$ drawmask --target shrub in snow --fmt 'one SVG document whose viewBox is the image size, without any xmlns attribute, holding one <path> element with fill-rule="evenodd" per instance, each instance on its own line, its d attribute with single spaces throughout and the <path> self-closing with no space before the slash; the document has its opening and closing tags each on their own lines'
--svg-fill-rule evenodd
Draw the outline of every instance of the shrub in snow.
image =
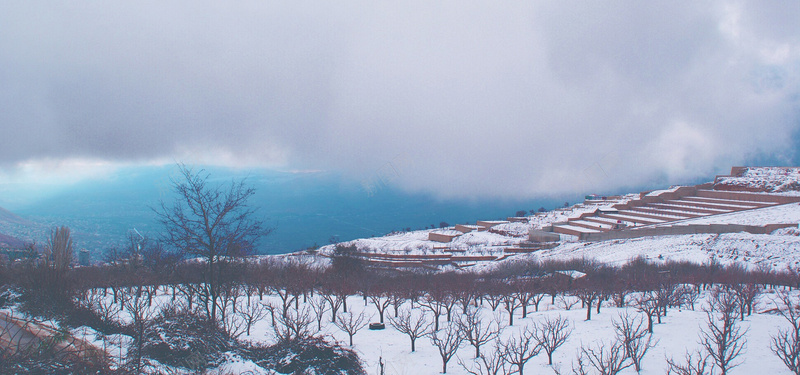
<svg viewBox="0 0 800 375">
<path fill-rule="evenodd" d="M 235 344 L 220 327 L 199 316 L 192 313 L 167 309 L 154 319 L 150 327 L 145 334 L 142 349 L 143 355 L 156 360 L 164 364 L 198 370 L 216 366 L 223 358 L 223 352 L 229 351 Z"/>
<path fill-rule="evenodd" d="M 356 353 L 351 350 L 330 344 L 318 337 L 313 337 L 296 340 L 281 341 L 274 345 L 266 347 L 256 346 L 243 350 L 242 356 L 264 368 L 274 370 L 282 374 L 350 375 L 357 375 L 366 374 Z"/>
</svg>

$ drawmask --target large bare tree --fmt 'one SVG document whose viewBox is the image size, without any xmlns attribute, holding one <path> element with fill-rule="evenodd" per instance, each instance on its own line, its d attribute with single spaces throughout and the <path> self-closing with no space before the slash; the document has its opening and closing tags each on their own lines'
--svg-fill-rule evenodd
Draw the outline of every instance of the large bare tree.
<svg viewBox="0 0 800 375">
<path fill-rule="evenodd" d="M 422 311 L 418 314 L 414 314 L 411 309 L 405 309 L 400 311 L 399 315 L 396 317 L 390 317 L 389 320 L 390 325 L 400 332 L 407 335 L 410 339 L 411 343 L 411 352 L 415 352 L 415 343 L 418 338 L 428 334 L 432 323 L 427 320 L 424 311 Z"/>
<path fill-rule="evenodd" d="M 790 325 L 779 328 L 778 332 L 771 336 L 771 343 L 770 348 L 775 355 L 778 356 L 791 372 L 796 375 L 800 374 L 800 308 L 795 300 L 788 293 L 784 292 L 779 294 L 780 301 L 785 307 L 784 309 L 778 304 L 778 312 L 786 321 Z"/>
<path fill-rule="evenodd" d="M 728 371 L 742 363 L 736 359 L 745 352 L 746 346 L 746 335 L 748 331 L 737 324 L 736 318 L 738 317 L 739 301 L 734 292 L 728 288 L 717 288 L 712 293 L 709 307 L 706 311 L 707 317 L 707 327 L 700 332 L 700 344 L 712 359 L 722 375 L 726 375 Z"/>
<path fill-rule="evenodd" d="M 541 349 L 545 351 L 548 357 L 548 365 L 552 365 L 552 353 L 566 342 L 573 330 L 568 319 L 558 315 L 554 320 L 549 317 L 545 317 L 541 323 L 534 326 L 534 338 Z"/>
<path fill-rule="evenodd" d="M 243 180 L 234 180 L 228 185 L 214 185 L 210 183 L 210 174 L 202 170 L 196 171 L 180 163 L 178 167 L 179 175 L 171 180 L 175 199 L 171 204 L 162 201 L 159 209 L 155 210 L 159 220 L 164 228 L 163 241 L 182 252 L 183 256 L 201 258 L 203 266 L 198 286 L 193 292 L 202 303 L 210 321 L 216 321 L 220 303 L 222 281 L 232 260 L 248 254 L 252 253 L 260 237 L 269 232 L 256 217 L 254 209 L 247 202 L 255 193 L 254 189 L 245 185 Z"/>
</svg>

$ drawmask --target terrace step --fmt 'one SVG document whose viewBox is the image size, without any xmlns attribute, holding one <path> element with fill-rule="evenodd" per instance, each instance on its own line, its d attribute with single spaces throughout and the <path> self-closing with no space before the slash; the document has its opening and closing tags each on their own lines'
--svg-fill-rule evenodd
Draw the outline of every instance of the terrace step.
<svg viewBox="0 0 800 375">
<path fill-rule="evenodd" d="M 671 217 L 675 218 L 675 220 L 680 220 L 684 219 L 697 217 L 702 216 L 706 216 L 696 213 L 694 213 L 669 209 L 661 209 L 656 207 L 646 206 L 641 206 L 629 209 L 632 211 L 648 214 L 656 215 L 657 218 L 664 217 L 670 218 Z"/>
<path fill-rule="evenodd" d="M 668 201 L 664 203 L 651 203 L 650 206 L 655 208 L 668 209 L 679 211 L 696 213 L 702 216 L 709 215 L 720 214 L 732 212 L 734 210 L 728 209 L 724 209 L 703 207 L 696 205 L 687 204 L 675 203 L 677 201 Z"/>
<path fill-rule="evenodd" d="M 584 228 L 596 230 L 601 231 L 607 231 L 613 229 L 613 224 L 607 223 L 599 223 L 590 221 L 583 219 L 585 220 L 570 220 L 569 225 L 575 226 L 579 226 Z"/>
<path fill-rule="evenodd" d="M 620 220 L 624 222 L 632 222 L 638 225 L 643 225 L 658 224 L 667 222 L 672 220 L 664 220 L 660 219 L 646 218 L 639 216 L 629 215 L 623 212 L 615 214 L 610 214 L 602 213 L 598 215 L 601 217 L 608 218 L 616 220 Z"/>
<path fill-rule="evenodd" d="M 616 219 L 607 218 L 599 216 L 588 216 L 581 219 L 583 220 L 597 223 L 602 224 L 607 224 L 612 226 L 618 223 L 618 220 Z"/>
<path fill-rule="evenodd" d="M 629 216 L 636 216 L 648 219 L 660 220 L 662 222 L 682 220 L 690 217 L 687 216 L 671 215 L 650 213 L 639 210 L 635 208 L 630 209 L 622 210 L 618 214 L 623 214 Z"/>
<path fill-rule="evenodd" d="M 696 196 L 700 197 L 724 199 L 737 201 L 758 203 L 763 204 L 776 204 L 780 201 L 781 197 L 764 194 L 740 192 L 709 190 L 697 190 Z"/>
<path fill-rule="evenodd" d="M 553 231 L 556 233 L 579 236 L 586 233 L 599 233 L 602 231 L 590 229 L 578 226 L 575 226 L 567 224 L 559 224 L 553 226 Z"/>
<path fill-rule="evenodd" d="M 740 210 L 764 207 L 765 203 L 761 202 L 741 201 L 724 199 L 704 197 L 687 196 L 675 201 L 676 202 L 689 202 L 706 206 L 710 206 L 712 208 L 730 208 L 734 210 Z"/>
</svg>

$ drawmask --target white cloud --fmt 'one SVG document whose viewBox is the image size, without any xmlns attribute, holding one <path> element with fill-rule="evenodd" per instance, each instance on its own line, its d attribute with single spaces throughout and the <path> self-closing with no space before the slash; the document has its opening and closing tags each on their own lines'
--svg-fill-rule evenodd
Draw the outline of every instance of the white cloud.
<svg viewBox="0 0 800 375">
<path fill-rule="evenodd" d="M 579 192 L 608 190 L 665 178 L 671 183 L 716 173 L 761 155 L 785 161 L 792 152 L 791 135 L 798 130 L 800 73 L 800 9 L 792 4 L 728 1 L 685 4 L 529 2 L 298 2 L 245 1 L 234 4 L 141 2 L 52 5 L 27 1 L 0 5 L 0 51 L 0 108 L 0 139 L 13 140 L 0 149 L 0 161 L 9 170 L 27 160 L 100 160 L 115 164 L 183 160 L 192 163 L 342 170 L 361 181 L 381 181 L 445 196 L 532 196 L 558 191 Z"/>
</svg>

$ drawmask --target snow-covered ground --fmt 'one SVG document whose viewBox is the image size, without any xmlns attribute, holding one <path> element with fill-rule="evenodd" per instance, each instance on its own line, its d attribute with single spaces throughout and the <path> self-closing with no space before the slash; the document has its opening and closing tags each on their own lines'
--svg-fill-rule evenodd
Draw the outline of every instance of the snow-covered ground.
<svg viewBox="0 0 800 375">
<path fill-rule="evenodd" d="M 779 193 L 786 195 L 800 195 L 800 168 L 764 167 L 750 167 L 740 176 L 730 176 L 720 177 L 715 184 L 717 186 L 724 186 L 738 188 L 757 189 L 768 192 Z"/>
<path fill-rule="evenodd" d="M 663 224 L 661 225 L 688 224 L 731 224 L 754 225 L 761 226 L 769 224 L 790 223 L 800 223 L 800 203 L 791 203 L 775 206 L 755 209 L 702 217 Z"/>
<path fill-rule="evenodd" d="M 561 316 L 568 319 L 573 331 L 565 344 L 554 353 L 554 366 L 547 365 L 547 357 L 543 352 L 529 361 L 525 368 L 525 374 L 555 374 L 554 369 L 569 373 L 581 346 L 595 346 L 602 342 L 609 344 L 614 337 L 612 322 L 624 313 L 641 315 L 632 307 L 614 308 L 607 301 L 598 315 L 594 310 L 590 321 L 585 321 L 586 311 L 577 304 L 567 310 L 560 297 L 553 305 L 547 296 L 542 302 L 538 313 L 531 308 L 527 318 L 523 319 L 520 310 L 515 311 L 514 326 L 508 326 L 508 313 L 500 307 L 495 312 L 485 303 L 479 308 L 484 322 L 497 320 L 502 328 L 500 339 L 504 341 L 545 318 Z M 362 329 L 355 334 L 353 349 L 363 361 L 368 374 L 378 374 L 380 360 L 385 364 L 385 375 L 436 374 L 441 371 L 442 362 L 436 348 L 427 337 L 418 338 L 415 352 L 411 352 L 409 338 L 388 325 L 388 319 L 393 313 L 391 307 L 386 312 L 386 330 Z M 702 310 L 707 293 L 697 302 L 696 310 L 672 308 L 660 324 L 655 324 L 653 336 L 658 344 L 644 357 L 641 374 L 665 374 L 667 358 L 682 359 L 685 352 L 699 348 L 698 335 L 706 320 L 706 315 Z M 776 294 L 769 290 L 760 298 L 753 316 L 747 316 L 741 324 L 747 331 L 747 345 L 739 366 L 731 370 L 728 374 L 791 374 L 770 350 L 770 336 L 776 333 L 778 328 L 787 325 L 782 317 L 774 313 Z M 71 332 L 94 343 L 100 348 L 106 347 L 112 362 L 127 356 L 125 347 L 131 338 L 118 335 L 105 337 L 90 329 L 81 326 Z M 207 373 L 231 373 L 270 374 L 270 372 L 232 353 L 227 353 L 225 363 Z M 458 362 L 471 367 L 475 349 L 465 342 L 448 365 L 448 374 L 462 375 L 468 373 Z M 242 339 L 270 344 L 275 341 L 270 319 L 265 317 L 254 325 L 250 336 L 242 335 Z M 348 347 L 348 336 L 330 322 L 330 312 L 326 312 L 321 331 L 315 333 L 323 336 L 329 341 L 336 341 Z M 360 297 L 352 296 L 347 300 L 352 314 L 366 314 L 372 323 L 378 321 L 378 314 L 372 302 L 365 305 Z M 255 295 L 251 303 L 281 303 L 276 296 L 267 296 L 261 302 Z M 424 311 L 416 304 L 412 310 L 415 315 Z M 491 352 L 492 345 L 488 344 L 481 348 L 486 353 Z M 636 374 L 632 367 L 625 370 L 620 374 Z M 160 367 L 175 373 L 181 373 L 180 369 Z M 157 363 L 151 362 L 150 370 L 159 369 Z M 412 308 L 407 301 L 400 310 Z M 440 325 L 448 324 L 442 315 Z M 241 298 L 239 303 L 246 303 L 247 299 Z M 169 299 L 169 295 L 162 295 L 163 300 Z M 301 303 L 300 308 L 307 308 L 307 304 Z M 456 316 L 460 310 L 456 307 Z"/>
<path fill-rule="evenodd" d="M 738 262 L 749 268 L 765 265 L 779 272 L 788 268 L 800 269 L 800 230 L 788 228 L 763 235 L 744 233 L 678 235 L 647 237 L 596 242 L 582 242 L 571 236 L 562 235 L 562 242 L 558 247 L 529 254 L 515 255 L 505 261 L 528 257 L 542 260 L 553 259 L 590 258 L 604 263 L 621 264 L 639 255 L 657 262 L 671 260 L 704 263 L 714 258 L 722 263 Z M 527 240 L 527 233 L 532 229 L 539 229 L 598 208 L 599 204 L 581 205 L 531 216 L 528 222 L 515 222 L 497 225 L 490 231 L 474 231 L 456 237 L 448 244 L 428 240 L 428 234 L 431 230 L 410 232 L 350 241 L 344 245 L 354 245 L 361 251 L 379 253 L 412 254 L 432 254 L 456 250 L 469 254 L 501 254 L 504 248 L 517 246 Z M 800 223 L 800 203 L 782 205 L 672 222 L 664 225 L 713 224 L 726 224 L 761 225 L 783 223 Z M 320 249 L 321 253 L 331 253 L 335 245 L 329 245 Z M 627 199 L 634 198 L 630 194 Z"/>
<path fill-rule="evenodd" d="M 770 266 L 774 271 L 783 271 L 789 268 L 796 270 L 800 267 L 800 238 L 795 231 L 780 230 L 768 235 L 758 235 L 746 233 L 700 234 L 647 237 L 597 242 L 569 242 L 552 249 L 544 250 L 524 256 L 540 260 L 560 260 L 576 258 L 587 258 L 614 265 L 621 265 L 636 257 L 641 256 L 653 262 L 666 261 L 688 261 L 700 264 L 705 263 L 714 258 L 722 264 L 727 264 L 735 262 L 752 269 L 760 265 Z"/>
</svg>

